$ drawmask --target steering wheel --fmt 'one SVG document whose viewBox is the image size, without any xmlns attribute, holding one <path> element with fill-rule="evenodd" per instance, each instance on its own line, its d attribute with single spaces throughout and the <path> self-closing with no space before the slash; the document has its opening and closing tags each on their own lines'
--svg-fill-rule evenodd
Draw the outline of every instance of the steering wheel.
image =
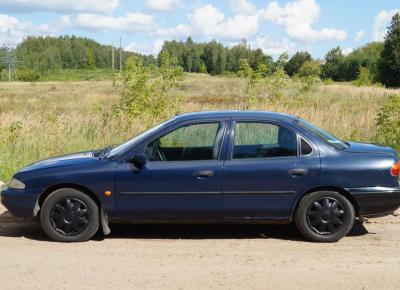
<svg viewBox="0 0 400 290">
<path fill-rule="evenodd" d="M 153 160 L 158 161 L 167 161 L 167 159 L 165 155 L 162 151 L 160 145 L 161 145 L 159 141 L 156 141 L 153 145 Z"/>
</svg>

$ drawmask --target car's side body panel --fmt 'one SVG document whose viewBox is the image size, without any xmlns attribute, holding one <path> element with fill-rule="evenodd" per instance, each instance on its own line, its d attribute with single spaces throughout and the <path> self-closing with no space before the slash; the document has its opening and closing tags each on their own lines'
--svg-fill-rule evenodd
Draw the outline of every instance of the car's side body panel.
<svg viewBox="0 0 400 290">
<path fill-rule="evenodd" d="M 88 153 L 76 154 L 55 158 L 34 164 L 16 173 L 14 177 L 23 181 L 26 185 L 26 190 L 8 189 L 1 193 L 1 200 L 12 212 L 22 216 L 33 216 L 40 197 L 58 186 L 77 186 L 93 193 L 111 218 L 126 221 L 162 221 L 265 222 L 289 222 L 301 197 L 310 191 L 322 189 L 336 189 L 341 192 L 351 195 L 360 216 L 366 216 L 390 213 L 400 205 L 400 190 L 398 178 L 390 175 L 390 166 L 399 159 L 393 150 L 380 146 L 350 143 L 350 148 L 343 150 L 336 149 L 297 124 L 296 118 L 288 115 L 264 112 L 228 112 L 207 112 L 188 114 L 177 117 L 126 149 L 114 158 L 99 159 Z M 147 143 L 183 125 L 211 121 L 226 122 L 227 126 L 224 135 L 218 160 L 169 162 L 148 162 L 144 169 L 140 170 L 129 163 L 128 159 L 137 153 L 143 153 Z M 233 123 L 239 120 L 253 120 L 276 123 L 288 127 L 312 145 L 313 153 L 307 156 L 232 160 L 231 153 L 233 130 Z M 203 179 L 198 179 L 193 172 L 202 171 L 212 171 L 213 175 Z M 289 169 L 306 169 L 307 174 L 300 176 L 290 176 Z M 108 197 L 104 195 L 104 191 L 112 191 L 112 195 Z"/>
<path fill-rule="evenodd" d="M 149 162 L 146 167 L 139 171 L 132 164 L 124 163 L 118 165 L 115 178 L 116 184 L 115 192 L 118 202 L 118 215 L 120 219 L 140 221 L 141 220 L 161 220 L 165 219 L 170 220 L 180 219 L 185 220 L 189 219 L 216 220 L 222 218 L 223 206 L 221 187 L 221 181 L 223 161 L 215 160 L 188 162 L 183 161 L 169 162 Z M 202 177 L 195 174 L 201 174 L 201 171 L 210 172 L 213 176 Z"/>
</svg>

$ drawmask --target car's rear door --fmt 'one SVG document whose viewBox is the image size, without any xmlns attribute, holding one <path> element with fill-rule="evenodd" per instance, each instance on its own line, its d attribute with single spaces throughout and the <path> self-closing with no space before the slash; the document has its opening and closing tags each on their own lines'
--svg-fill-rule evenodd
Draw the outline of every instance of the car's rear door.
<svg viewBox="0 0 400 290">
<path fill-rule="evenodd" d="M 232 122 L 227 155 L 227 159 L 224 165 L 223 178 L 224 212 L 225 219 L 261 219 L 284 220 L 289 219 L 294 200 L 318 173 L 320 166 L 318 150 L 303 139 L 290 128 L 272 121 L 248 120 L 237 120 Z M 303 151 L 303 155 L 299 143 L 303 142 Z"/>
<path fill-rule="evenodd" d="M 123 163 L 118 166 L 116 174 L 116 187 L 118 209 L 120 216 L 134 220 L 186 220 L 215 220 L 222 219 L 223 212 L 222 189 L 222 172 L 223 162 L 220 157 L 221 150 L 227 122 L 221 120 L 202 122 L 192 122 L 179 125 L 164 135 L 148 142 L 145 147 L 145 152 L 149 161 L 143 169 L 137 170 L 132 164 Z"/>
</svg>

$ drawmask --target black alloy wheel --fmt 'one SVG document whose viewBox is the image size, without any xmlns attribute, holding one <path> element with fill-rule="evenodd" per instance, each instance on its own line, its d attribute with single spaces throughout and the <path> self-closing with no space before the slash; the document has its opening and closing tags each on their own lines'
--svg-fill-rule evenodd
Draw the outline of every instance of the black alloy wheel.
<svg viewBox="0 0 400 290">
<path fill-rule="evenodd" d="M 345 213 L 343 205 L 337 200 L 333 198 L 329 197 L 324 197 L 312 203 L 307 212 L 307 221 L 312 230 L 319 234 L 324 235 L 328 235 L 333 233 L 337 231 L 344 223 Z"/>
<path fill-rule="evenodd" d="M 54 229 L 62 235 L 71 236 L 77 235 L 83 232 L 87 227 L 89 223 L 90 218 L 90 214 L 87 205 L 82 201 L 76 198 L 64 198 L 56 203 L 53 208 L 51 214 L 51 223 Z"/>
<path fill-rule="evenodd" d="M 86 241 L 95 235 L 99 228 L 100 218 L 99 204 L 92 198 L 88 194 L 73 188 L 61 188 L 51 193 L 44 201 L 40 210 L 40 220 L 43 229 L 52 240 L 60 242 L 81 242 Z"/>
<path fill-rule="evenodd" d="M 294 215 L 294 220 L 301 234 L 308 240 L 314 242 L 336 242 L 348 234 L 353 226 L 356 214 L 354 206 L 348 198 L 339 192 L 331 191 L 325 190 L 327 191 L 317 191 L 309 193 L 302 197 L 298 205 Z"/>
</svg>

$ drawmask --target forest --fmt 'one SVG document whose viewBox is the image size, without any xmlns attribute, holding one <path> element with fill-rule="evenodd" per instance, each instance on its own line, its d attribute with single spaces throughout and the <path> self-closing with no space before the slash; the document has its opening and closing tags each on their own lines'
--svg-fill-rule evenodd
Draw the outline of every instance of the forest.
<svg viewBox="0 0 400 290">
<path fill-rule="evenodd" d="M 400 17 L 397 13 L 393 18 L 388 34 L 384 42 L 370 42 L 346 55 L 345 55 L 340 47 L 331 48 L 322 59 L 315 59 L 308 51 L 298 51 L 289 58 L 288 54 L 284 53 L 275 61 L 271 56 L 264 54 L 261 49 L 252 49 L 245 39 L 239 44 L 232 47 L 227 47 L 215 40 L 204 43 L 195 43 L 190 36 L 184 41 L 165 41 L 161 51 L 158 56 L 142 55 L 122 50 L 122 64 L 130 56 L 135 55 L 141 58 L 145 66 L 155 66 L 160 64 L 159 56 L 163 51 L 167 51 L 186 72 L 205 73 L 213 75 L 226 75 L 237 74 L 249 67 L 254 70 L 262 67 L 265 74 L 272 74 L 279 67 L 283 67 L 287 75 L 316 76 L 324 80 L 341 81 L 353 81 L 361 77 L 366 84 L 379 83 L 389 87 L 400 87 L 400 75 L 395 73 L 400 69 L 400 57 L 397 53 L 400 49 Z M 14 49 L 14 56 L 19 61 L 17 66 L 21 80 L 31 81 L 39 79 L 41 74 L 68 69 L 81 69 L 112 68 L 111 45 L 103 45 L 91 39 L 73 36 L 46 37 L 28 37 Z M 120 48 L 116 48 L 114 58 L 115 68 L 119 69 Z M 4 60 L 5 55 L 4 49 L 0 54 L 0 59 Z M 0 71 L 5 69 L 5 61 L 0 64 Z"/>
</svg>

